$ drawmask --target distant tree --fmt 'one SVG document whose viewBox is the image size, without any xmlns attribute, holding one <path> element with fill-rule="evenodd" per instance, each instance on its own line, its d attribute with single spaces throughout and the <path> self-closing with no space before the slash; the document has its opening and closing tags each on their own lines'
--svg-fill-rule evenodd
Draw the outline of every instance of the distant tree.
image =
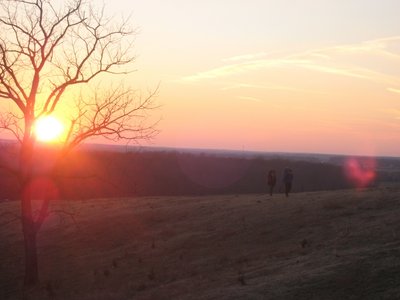
<svg viewBox="0 0 400 300">
<path fill-rule="evenodd" d="M 123 20 L 118 23 L 112 18 L 107 17 L 104 9 L 97 11 L 90 5 L 90 1 L 74 0 L 62 1 L 40 0 L 0 0 L 0 107 L 2 111 L 0 118 L 0 128 L 12 134 L 19 143 L 18 166 L 7 166 L 18 178 L 20 185 L 21 217 L 25 255 L 25 286 L 38 283 L 37 234 L 49 212 L 49 197 L 45 197 L 40 208 L 34 211 L 32 203 L 32 194 L 29 189 L 35 177 L 34 166 L 34 159 L 38 146 L 34 131 L 35 122 L 41 117 L 53 114 L 58 110 L 68 108 L 71 112 L 70 123 L 64 139 L 58 149 L 58 157 L 48 172 L 48 176 L 54 176 L 58 167 L 73 148 L 92 137 L 100 136 L 113 140 L 126 140 L 151 139 L 156 133 L 155 124 L 147 118 L 149 111 L 155 108 L 154 95 L 157 89 L 144 97 L 139 96 L 130 88 L 126 88 L 120 85 L 103 89 L 104 84 L 99 79 L 110 80 L 102 74 L 127 74 L 135 57 L 132 53 L 132 44 L 135 33 L 130 27 L 127 20 Z M 75 100 L 71 92 L 80 89 Z"/>
</svg>

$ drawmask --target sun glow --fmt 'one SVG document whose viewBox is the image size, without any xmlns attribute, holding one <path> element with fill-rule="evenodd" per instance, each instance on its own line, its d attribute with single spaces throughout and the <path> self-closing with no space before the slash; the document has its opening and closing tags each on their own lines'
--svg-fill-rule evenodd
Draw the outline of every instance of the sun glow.
<svg viewBox="0 0 400 300">
<path fill-rule="evenodd" d="M 34 132 L 37 139 L 38 140 L 44 142 L 51 142 L 55 141 L 60 138 L 64 130 L 64 126 L 63 125 L 56 117 L 52 116 L 46 116 L 38 119 L 35 123 L 34 128 Z"/>
</svg>

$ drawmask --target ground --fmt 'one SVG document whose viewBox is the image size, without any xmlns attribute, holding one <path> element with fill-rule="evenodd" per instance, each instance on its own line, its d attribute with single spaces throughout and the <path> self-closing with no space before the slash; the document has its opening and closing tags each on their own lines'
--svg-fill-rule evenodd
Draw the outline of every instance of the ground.
<svg viewBox="0 0 400 300">
<path fill-rule="evenodd" d="M 287 199 L 283 194 L 223 195 L 105 199 L 54 202 L 52 206 L 53 214 L 45 224 L 39 235 L 40 285 L 22 292 L 23 273 L 22 239 L 19 222 L 4 223 L 20 210 L 17 202 L 4 202 L 0 204 L 0 239 L 0 299 L 20 299 L 24 293 L 25 299 L 321 299 L 400 299 L 400 185 L 382 185 L 371 189 L 301 193 L 291 194 Z"/>
</svg>

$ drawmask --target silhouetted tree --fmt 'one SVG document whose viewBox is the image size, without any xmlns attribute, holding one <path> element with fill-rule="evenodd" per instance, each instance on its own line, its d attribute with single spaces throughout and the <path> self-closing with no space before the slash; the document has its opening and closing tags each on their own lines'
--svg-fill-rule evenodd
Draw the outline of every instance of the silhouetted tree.
<svg viewBox="0 0 400 300">
<path fill-rule="evenodd" d="M 154 92 L 150 92 L 146 97 L 137 96 L 134 90 L 122 86 L 100 89 L 104 85 L 99 80 L 102 74 L 127 74 L 134 59 L 132 52 L 132 44 L 135 33 L 130 27 L 127 20 L 123 20 L 118 24 L 106 16 L 105 10 L 95 11 L 90 3 L 80 0 L 60 1 L 42 0 L 1 0 L 0 5 L 0 99 L 9 104 L 2 105 L 2 113 L 0 119 L 0 127 L 13 135 L 19 144 L 18 164 L 8 167 L 18 178 L 20 184 L 21 218 L 25 252 L 25 285 L 38 283 L 37 234 L 49 211 L 49 202 L 52 196 L 51 188 L 43 186 L 45 192 L 41 206 L 37 210 L 33 210 L 32 199 L 34 195 L 32 188 L 35 181 L 35 154 L 38 147 L 33 128 L 38 118 L 52 114 L 61 109 L 71 114 L 69 127 L 66 135 L 58 149 L 57 156 L 46 174 L 51 177 L 55 175 L 58 167 L 72 149 L 87 139 L 96 136 L 101 136 L 113 140 L 127 140 L 148 139 L 156 135 L 155 124 L 148 121 L 147 113 L 154 108 Z M 80 95 L 74 99 L 74 92 Z"/>
</svg>

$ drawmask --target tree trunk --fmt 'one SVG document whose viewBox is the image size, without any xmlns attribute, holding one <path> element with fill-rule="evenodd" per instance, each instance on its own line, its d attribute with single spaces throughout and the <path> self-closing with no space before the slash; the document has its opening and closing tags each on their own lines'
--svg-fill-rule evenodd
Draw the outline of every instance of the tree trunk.
<svg viewBox="0 0 400 300">
<path fill-rule="evenodd" d="M 21 190 L 20 189 L 21 211 L 21 215 L 22 229 L 24 241 L 25 261 L 25 272 L 24 285 L 27 286 L 37 284 L 39 280 L 37 250 L 37 229 L 32 210 L 32 199 L 30 186 L 32 177 L 32 172 L 34 140 L 31 135 L 32 124 L 33 120 L 33 114 L 29 114 L 25 113 L 25 131 L 23 141 L 21 145 L 19 162 Z"/>
<path fill-rule="evenodd" d="M 38 269 L 37 246 L 37 232 L 36 225 L 33 218 L 32 209 L 31 197 L 29 188 L 26 184 L 22 190 L 21 197 L 21 214 L 22 228 L 24 240 L 25 262 L 25 273 L 24 284 L 25 286 L 34 285 L 38 283 L 39 279 Z"/>
<path fill-rule="evenodd" d="M 22 221 L 23 225 L 24 244 L 25 256 L 25 271 L 24 286 L 28 286 L 37 284 L 39 280 L 38 265 L 37 250 L 37 246 L 36 242 L 37 234 L 36 230 L 35 230 L 33 222 Z"/>
</svg>

